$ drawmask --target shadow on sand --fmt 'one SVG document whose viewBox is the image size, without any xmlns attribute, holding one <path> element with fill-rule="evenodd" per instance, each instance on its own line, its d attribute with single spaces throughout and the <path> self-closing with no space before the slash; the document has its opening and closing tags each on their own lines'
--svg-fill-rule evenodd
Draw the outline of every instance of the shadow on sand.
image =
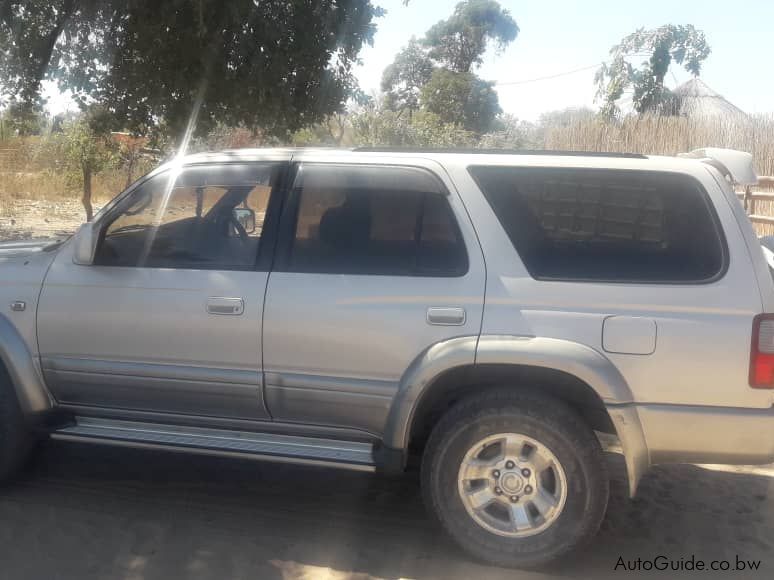
<svg viewBox="0 0 774 580">
<path fill-rule="evenodd" d="M 612 493 L 606 521 L 592 544 L 553 568 L 539 573 L 503 570 L 473 563 L 450 543 L 424 511 L 419 494 L 416 474 L 394 480 L 341 471 L 49 442 L 19 482 L 0 491 L 0 574 L 10 579 L 42 578 L 134 580 L 307 578 L 401 578 L 475 579 L 502 578 L 620 578 L 624 571 L 615 571 L 616 560 L 654 557 L 724 559 L 762 559 L 762 569 L 750 577 L 762 577 L 771 571 L 774 521 L 770 492 L 774 479 L 764 475 L 730 473 L 686 465 L 655 468 L 642 482 L 639 496 L 631 502 L 626 498 L 623 468 L 618 456 L 611 456 Z"/>
</svg>

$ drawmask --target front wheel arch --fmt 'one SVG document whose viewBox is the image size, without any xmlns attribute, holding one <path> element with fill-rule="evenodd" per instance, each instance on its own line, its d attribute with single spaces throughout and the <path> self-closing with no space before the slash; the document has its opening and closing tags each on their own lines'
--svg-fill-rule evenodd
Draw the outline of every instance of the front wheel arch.
<svg viewBox="0 0 774 580">
<path fill-rule="evenodd" d="M 22 411 L 27 416 L 43 413 L 52 409 L 52 399 L 45 386 L 36 365 L 32 354 L 16 328 L 4 315 L 0 314 L 0 363 L 7 373 L 10 382 Z"/>
</svg>

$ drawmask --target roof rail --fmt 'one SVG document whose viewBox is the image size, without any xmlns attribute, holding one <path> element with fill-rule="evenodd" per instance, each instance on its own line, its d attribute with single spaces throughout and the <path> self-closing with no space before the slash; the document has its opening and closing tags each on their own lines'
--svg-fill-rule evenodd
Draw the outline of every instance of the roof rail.
<svg viewBox="0 0 774 580">
<path fill-rule="evenodd" d="M 640 159 L 646 159 L 645 155 L 634 153 L 627 153 L 580 151 L 550 150 L 530 150 L 508 149 L 484 148 L 423 148 L 401 147 L 357 147 L 352 150 L 358 152 L 403 153 L 446 153 L 469 154 L 489 154 L 512 155 L 534 155 L 590 157 L 610 157 Z"/>
<path fill-rule="evenodd" d="M 678 157 L 698 159 L 718 169 L 729 182 L 743 186 L 748 186 L 758 184 L 758 177 L 754 168 L 752 154 L 745 152 L 731 149 L 715 148 L 702 148 L 686 153 L 680 153 Z"/>
</svg>

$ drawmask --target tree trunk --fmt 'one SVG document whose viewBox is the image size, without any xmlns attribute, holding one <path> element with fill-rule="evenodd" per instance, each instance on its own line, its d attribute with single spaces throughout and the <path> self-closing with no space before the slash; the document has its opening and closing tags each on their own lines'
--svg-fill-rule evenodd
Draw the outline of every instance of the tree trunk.
<svg viewBox="0 0 774 580">
<path fill-rule="evenodd" d="M 127 166 L 127 174 L 125 188 L 128 188 L 133 182 L 133 174 L 134 170 L 135 160 L 134 156 L 132 156 L 128 159 Z"/>
<path fill-rule="evenodd" d="M 86 214 L 86 221 L 89 222 L 93 220 L 92 193 L 91 168 L 85 167 L 82 167 L 83 179 L 83 194 L 82 201 Z"/>
<path fill-rule="evenodd" d="M 49 67 L 56 43 L 62 32 L 65 25 L 70 18 L 76 7 L 75 0 L 64 0 L 58 11 L 54 28 L 36 44 L 36 48 L 30 55 L 33 60 L 38 59 L 34 64 L 34 78 L 35 84 L 31 87 L 32 91 L 36 91 L 40 90 L 40 85 Z M 33 93 L 28 93 L 27 97 L 31 97 Z M 17 25 L 23 25 L 19 21 Z"/>
<path fill-rule="evenodd" d="M 204 188 L 199 186 L 196 190 L 196 217 L 201 219 L 203 210 L 203 204 Z"/>
</svg>

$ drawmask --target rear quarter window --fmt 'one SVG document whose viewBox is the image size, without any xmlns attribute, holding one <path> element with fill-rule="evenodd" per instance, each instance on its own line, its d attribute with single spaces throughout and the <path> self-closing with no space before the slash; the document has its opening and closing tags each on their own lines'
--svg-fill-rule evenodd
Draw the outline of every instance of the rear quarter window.
<svg viewBox="0 0 774 580">
<path fill-rule="evenodd" d="M 706 192 L 698 182 L 690 176 L 672 173 L 591 169 L 535 168 L 476 166 L 469 169 L 531 275 L 539 279 L 658 283 L 705 283 L 720 277 L 726 268 L 725 244 L 717 217 Z"/>
</svg>

